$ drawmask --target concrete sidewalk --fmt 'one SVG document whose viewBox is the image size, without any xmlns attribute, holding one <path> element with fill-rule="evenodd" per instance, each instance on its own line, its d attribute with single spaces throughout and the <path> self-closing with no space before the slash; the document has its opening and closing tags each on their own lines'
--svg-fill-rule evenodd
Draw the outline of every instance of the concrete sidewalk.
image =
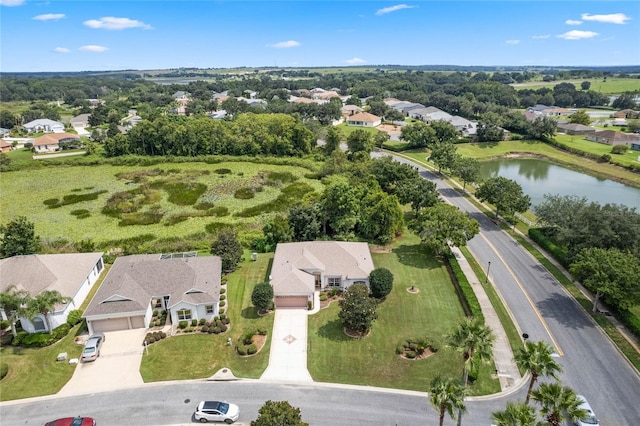
<svg viewBox="0 0 640 426">
<path fill-rule="evenodd" d="M 496 338 L 493 347 L 494 362 L 497 371 L 497 375 L 503 392 L 520 383 L 521 376 L 514 360 L 514 356 L 505 331 L 495 310 L 480 281 L 475 274 L 468 261 L 457 247 L 452 247 L 451 249 L 468 281 L 471 285 L 478 300 L 483 314 L 485 318 L 485 324 L 491 328 Z"/>
</svg>

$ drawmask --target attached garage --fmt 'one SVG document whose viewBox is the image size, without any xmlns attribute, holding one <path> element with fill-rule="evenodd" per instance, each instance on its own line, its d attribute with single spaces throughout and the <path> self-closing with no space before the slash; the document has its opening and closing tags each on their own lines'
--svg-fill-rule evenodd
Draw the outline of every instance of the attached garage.
<svg viewBox="0 0 640 426">
<path fill-rule="evenodd" d="M 275 299 L 275 304 L 276 308 L 307 308 L 308 296 L 276 296 Z"/>
<path fill-rule="evenodd" d="M 144 328 L 144 316 L 137 316 L 135 317 L 126 317 L 107 319 L 99 320 L 95 320 L 91 321 L 91 325 L 94 333 L 99 332 L 108 332 L 113 331 L 126 330 L 136 328 Z M 130 319 L 131 321 L 131 327 L 130 324 Z"/>
</svg>

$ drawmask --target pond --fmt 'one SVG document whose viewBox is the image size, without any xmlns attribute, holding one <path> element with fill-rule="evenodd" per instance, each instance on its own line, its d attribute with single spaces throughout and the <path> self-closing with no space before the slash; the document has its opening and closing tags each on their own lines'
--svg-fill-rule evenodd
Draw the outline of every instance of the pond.
<svg viewBox="0 0 640 426">
<path fill-rule="evenodd" d="M 543 202 L 545 194 L 553 194 L 583 196 L 589 200 L 602 204 L 611 203 L 622 204 L 640 211 L 640 189 L 629 186 L 610 180 L 596 177 L 560 166 L 541 159 L 522 158 L 520 159 L 502 159 L 489 161 L 481 163 L 481 174 L 483 178 L 502 176 L 517 182 L 522 186 L 524 193 L 530 196 L 532 201 L 532 207 Z"/>
</svg>

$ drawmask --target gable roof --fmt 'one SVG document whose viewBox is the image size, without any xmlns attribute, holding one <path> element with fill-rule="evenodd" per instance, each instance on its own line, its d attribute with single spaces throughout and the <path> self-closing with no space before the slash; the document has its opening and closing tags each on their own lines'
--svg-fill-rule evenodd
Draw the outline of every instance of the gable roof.
<svg viewBox="0 0 640 426">
<path fill-rule="evenodd" d="M 630 142 L 636 142 L 640 141 L 640 135 L 629 134 L 615 131 L 613 130 L 603 130 L 601 131 L 597 131 L 591 134 L 590 137 L 598 138 L 601 139 L 605 139 L 609 141 Z"/>
<path fill-rule="evenodd" d="M 57 144 L 62 141 L 71 139 L 76 140 L 80 140 L 80 137 L 76 134 L 69 134 L 71 133 L 52 133 L 46 134 L 35 139 L 33 143 L 34 146 L 48 145 L 53 144 Z"/>
<path fill-rule="evenodd" d="M 350 121 L 371 122 L 381 121 L 381 118 L 375 115 L 371 114 L 367 112 L 360 112 L 351 116 L 346 120 Z"/>
<path fill-rule="evenodd" d="M 194 304 L 214 303 L 219 301 L 221 280 L 221 261 L 219 256 L 162 259 L 160 254 L 124 256 L 117 258 L 85 312 L 85 317 L 109 314 L 145 311 L 153 297 L 169 296 L 169 308 L 182 301 Z"/>
<path fill-rule="evenodd" d="M 591 131 L 595 132 L 596 130 L 595 128 L 578 123 L 560 123 L 556 125 L 558 129 L 572 130 L 575 131 Z"/>
<path fill-rule="evenodd" d="M 19 290 L 26 290 L 33 297 L 46 290 L 56 290 L 64 297 L 74 297 L 76 293 L 102 256 L 101 251 L 91 253 L 57 254 L 37 254 L 11 257 L 0 260 L 0 291 L 4 292 L 13 285 Z"/>
<path fill-rule="evenodd" d="M 359 242 L 319 241 L 307 241 L 309 242 L 281 243 L 277 245 L 274 257 L 270 279 L 275 294 L 308 294 L 314 291 L 315 283 L 313 272 L 320 272 L 326 276 L 339 276 L 345 279 L 367 279 L 374 267 L 367 243 Z"/>
<path fill-rule="evenodd" d="M 64 125 L 60 122 L 49 119 L 38 119 L 31 121 L 23 125 L 24 128 L 28 129 L 40 127 L 49 127 L 51 128 L 56 127 L 60 127 L 64 128 Z"/>
</svg>

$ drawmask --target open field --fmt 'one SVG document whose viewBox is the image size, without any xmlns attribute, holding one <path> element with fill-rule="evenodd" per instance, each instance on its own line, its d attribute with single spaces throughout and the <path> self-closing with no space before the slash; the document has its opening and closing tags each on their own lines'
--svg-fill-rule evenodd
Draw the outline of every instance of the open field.
<svg viewBox="0 0 640 426">
<path fill-rule="evenodd" d="M 308 368 L 314 380 L 324 382 L 335 382 L 425 391 L 433 378 L 437 375 L 460 377 L 462 372 L 462 360 L 460 355 L 444 347 L 444 339 L 465 316 L 445 266 L 426 252 L 415 235 L 406 235 L 395 244 L 392 253 L 373 253 L 374 266 L 388 268 L 394 275 L 394 285 L 391 294 L 379 305 L 378 316 L 369 335 L 359 340 L 346 336 L 338 316 L 339 307 L 336 301 L 309 319 L 309 339 Z M 404 339 L 424 337 L 434 342 L 440 350 L 426 359 L 418 360 L 406 360 L 395 354 L 395 349 Z M 481 368 L 480 380 L 470 387 L 471 394 L 485 394 L 499 391 L 499 383 L 488 376 L 494 371 L 492 363 Z M 410 293 L 406 290 L 413 285 L 419 289 L 419 293 Z"/>
<path fill-rule="evenodd" d="M 583 81 L 590 81 L 591 83 L 590 90 L 606 94 L 619 94 L 625 92 L 640 91 L 640 79 L 622 78 L 614 78 L 607 78 L 606 82 L 601 79 L 583 79 L 567 80 L 551 82 L 531 82 L 510 84 L 517 90 L 528 89 L 536 90 L 542 88 L 548 88 L 553 89 L 554 86 L 561 83 L 573 83 L 577 90 L 580 90 L 580 86 Z"/>
<path fill-rule="evenodd" d="M 292 195 L 296 200 L 305 192 L 323 190 L 322 182 L 304 177 L 311 171 L 301 167 L 250 163 L 230 162 L 217 164 L 195 163 L 175 163 L 150 166 L 65 166 L 30 169 L 3 173 L 0 183 L 0 196 L 2 200 L 2 214 L 5 220 L 21 215 L 27 216 L 35 225 L 37 234 L 46 239 L 62 238 L 73 241 L 90 239 L 96 242 L 109 241 L 151 234 L 156 238 L 170 238 L 202 233 L 213 223 L 235 224 L 242 223 L 248 226 L 261 222 L 265 214 L 278 209 L 287 209 Z M 233 197 L 238 190 L 243 198 Z M 243 215 L 242 221 L 236 215 Z"/>
</svg>

